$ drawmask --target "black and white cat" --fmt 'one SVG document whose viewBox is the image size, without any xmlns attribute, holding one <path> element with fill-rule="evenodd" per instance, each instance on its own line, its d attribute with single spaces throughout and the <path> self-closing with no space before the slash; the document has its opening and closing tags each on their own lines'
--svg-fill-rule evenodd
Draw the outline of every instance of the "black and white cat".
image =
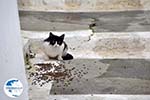
<svg viewBox="0 0 150 100">
<path fill-rule="evenodd" d="M 49 35 L 49 37 L 48 38 L 44 40 L 43 46 L 43 50 L 46 55 L 50 58 L 55 58 L 59 60 L 69 60 L 73 59 L 73 56 L 71 54 L 67 53 L 68 47 L 66 43 L 64 41 L 65 34 L 61 35 L 62 36 L 57 36 L 50 32 Z"/>
</svg>

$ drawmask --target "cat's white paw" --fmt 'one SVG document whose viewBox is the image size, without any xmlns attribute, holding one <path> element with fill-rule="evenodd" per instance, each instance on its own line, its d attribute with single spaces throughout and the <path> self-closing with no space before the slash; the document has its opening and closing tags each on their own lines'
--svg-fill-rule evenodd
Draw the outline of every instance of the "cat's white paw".
<svg viewBox="0 0 150 100">
<path fill-rule="evenodd" d="M 58 59 L 59 60 L 63 60 L 62 56 L 58 56 L 57 60 Z"/>
</svg>

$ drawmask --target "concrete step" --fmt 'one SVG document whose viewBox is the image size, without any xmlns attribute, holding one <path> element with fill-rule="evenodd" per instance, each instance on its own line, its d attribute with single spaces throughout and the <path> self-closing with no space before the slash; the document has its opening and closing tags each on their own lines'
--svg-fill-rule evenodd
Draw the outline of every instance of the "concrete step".
<svg viewBox="0 0 150 100">
<path fill-rule="evenodd" d="M 101 33 L 94 33 L 90 30 L 83 30 L 81 31 L 77 31 L 59 32 L 52 32 L 55 34 L 60 35 L 65 33 L 65 40 L 69 47 L 69 52 L 73 54 L 75 58 L 123 58 L 121 59 L 126 58 L 145 59 L 149 59 L 150 57 L 150 36 L 149 32 L 121 32 L 123 33 L 117 32 L 112 33 L 114 32 L 105 33 L 107 32 Z M 37 46 L 38 48 L 38 44 L 34 46 L 34 43 L 37 44 L 34 40 L 35 39 L 37 40 L 43 38 L 43 39 L 48 37 L 49 33 L 50 32 L 45 32 L 27 31 L 22 31 L 23 41 L 24 39 L 24 45 L 29 39 L 31 40 L 30 43 L 33 39 L 33 47 Z"/>
<path fill-rule="evenodd" d="M 132 11 L 128 11 L 112 12 L 50 12 L 30 11 L 19 11 L 19 12 L 21 27 L 22 30 L 33 31 L 66 31 L 85 30 L 90 29 L 94 32 L 141 32 L 150 31 L 150 11 L 146 10 L 136 10 Z"/>
<path fill-rule="evenodd" d="M 68 63 L 67 61 L 64 66 L 68 69 L 70 69 L 74 68 L 75 69 L 71 71 L 71 75 L 64 80 L 62 81 L 54 82 L 52 86 L 51 93 L 54 94 L 149 94 L 150 92 L 150 88 L 149 83 L 150 85 L 150 79 L 149 75 L 150 71 L 149 65 L 150 65 L 149 61 L 144 60 L 130 59 L 122 59 L 124 60 L 116 59 L 117 60 L 109 59 L 105 60 L 93 59 L 76 59 L 78 60 L 73 60 Z M 72 80 L 69 80 L 71 76 Z"/>
<path fill-rule="evenodd" d="M 43 11 L 57 11 L 61 12 L 64 11 L 81 12 L 86 12 L 103 11 L 116 11 L 133 10 L 137 10 L 150 9 L 149 4 L 150 6 L 150 4 L 149 0 L 110 0 L 112 1 L 106 0 L 85 0 L 87 1 L 83 0 L 51 0 L 50 1 L 48 0 L 18 0 L 19 9 L 22 10 L 26 10 Z"/>
<path fill-rule="evenodd" d="M 124 94 L 129 95 L 141 95 L 145 94 L 149 95 L 150 93 L 150 66 L 150 60 L 138 59 L 89 59 L 73 59 L 75 60 L 65 61 L 49 61 L 34 63 L 32 67 L 27 69 L 26 68 L 27 75 L 30 79 L 28 81 L 30 88 L 29 95 L 30 93 L 30 98 L 55 98 L 62 99 L 58 96 L 60 95 L 88 95 L 93 97 L 93 95 L 106 94 L 116 94 L 120 95 Z M 55 70 L 53 73 L 56 73 L 54 77 L 53 74 L 48 74 L 51 69 L 51 66 L 54 66 Z M 40 86 L 42 82 L 43 86 Z M 42 76 L 45 74 L 47 76 Z"/>
</svg>

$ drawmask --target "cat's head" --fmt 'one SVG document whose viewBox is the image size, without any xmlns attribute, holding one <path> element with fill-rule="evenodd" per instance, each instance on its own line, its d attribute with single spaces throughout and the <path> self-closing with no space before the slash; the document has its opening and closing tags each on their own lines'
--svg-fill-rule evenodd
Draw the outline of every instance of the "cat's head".
<svg viewBox="0 0 150 100">
<path fill-rule="evenodd" d="M 49 42 L 50 45 L 55 46 L 61 46 L 64 40 L 65 34 L 60 35 L 62 36 L 57 36 L 50 32 L 49 35 L 49 37 L 43 41 L 45 42 Z"/>
</svg>

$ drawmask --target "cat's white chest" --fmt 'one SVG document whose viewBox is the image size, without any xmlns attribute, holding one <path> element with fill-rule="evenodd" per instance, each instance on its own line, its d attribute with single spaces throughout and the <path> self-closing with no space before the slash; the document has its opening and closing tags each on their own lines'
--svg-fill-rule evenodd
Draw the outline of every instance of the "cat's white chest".
<svg viewBox="0 0 150 100">
<path fill-rule="evenodd" d="M 49 45 L 49 43 L 48 42 L 44 42 L 43 45 L 43 49 L 44 53 L 50 57 L 53 57 L 62 56 L 63 48 L 64 50 L 64 45 L 63 44 L 60 46 L 55 46 Z"/>
</svg>

